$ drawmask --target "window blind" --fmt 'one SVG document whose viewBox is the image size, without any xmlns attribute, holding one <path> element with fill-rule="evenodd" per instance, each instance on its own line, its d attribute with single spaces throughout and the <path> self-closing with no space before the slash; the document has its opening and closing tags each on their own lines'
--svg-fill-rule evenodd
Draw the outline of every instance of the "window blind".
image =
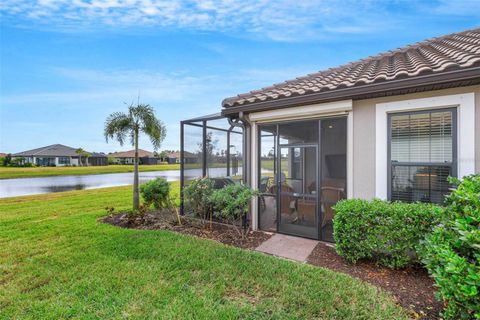
<svg viewBox="0 0 480 320">
<path fill-rule="evenodd" d="M 390 174 L 391 178 L 390 197 L 392 201 L 396 200 L 410 202 L 421 201 L 425 202 L 442 203 L 445 195 L 449 192 L 450 185 L 447 180 L 448 176 L 455 175 L 454 168 L 454 109 L 395 114 L 389 115 L 390 135 Z"/>
</svg>

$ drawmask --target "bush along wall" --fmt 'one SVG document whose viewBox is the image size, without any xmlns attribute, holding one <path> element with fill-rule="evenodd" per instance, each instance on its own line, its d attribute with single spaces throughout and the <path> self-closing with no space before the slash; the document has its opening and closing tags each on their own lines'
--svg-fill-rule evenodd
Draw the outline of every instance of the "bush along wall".
<svg viewBox="0 0 480 320">
<path fill-rule="evenodd" d="M 373 259 L 379 264 L 391 268 L 401 268 L 417 262 L 416 247 L 419 243 L 433 228 L 438 222 L 442 211 L 440 207 L 431 204 L 417 203 L 388 202 L 376 199 L 371 201 L 356 199 L 341 200 L 335 205 L 334 234 L 337 253 L 354 264 L 360 259 Z"/>
<path fill-rule="evenodd" d="M 419 246 L 419 252 L 423 262 L 434 279 L 438 288 L 438 296 L 444 300 L 446 307 L 442 316 L 447 319 L 480 319 L 480 175 L 463 177 L 463 181 L 452 179 L 451 183 L 456 183 L 456 187 L 446 200 L 447 206 L 441 222 Z"/>
</svg>

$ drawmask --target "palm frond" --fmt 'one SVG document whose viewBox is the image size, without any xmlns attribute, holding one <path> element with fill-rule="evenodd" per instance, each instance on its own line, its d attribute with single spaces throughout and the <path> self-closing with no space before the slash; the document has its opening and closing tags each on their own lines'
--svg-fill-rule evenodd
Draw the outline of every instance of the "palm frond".
<svg viewBox="0 0 480 320">
<path fill-rule="evenodd" d="M 153 108 L 148 105 L 138 105 L 137 115 L 140 123 L 140 130 L 148 136 L 155 150 L 159 149 L 166 135 L 166 128 L 164 124 L 160 120 L 156 118 Z"/>
<path fill-rule="evenodd" d="M 128 115 L 122 112 L 113 112 L 107 119 L 105 123 L 104 131 L 104 135 L 107 143 L 109 139 L 116 139 L 122 146 L 124 143 L 127 135 L 132 127 L 132 118 Z"/>
</svg>

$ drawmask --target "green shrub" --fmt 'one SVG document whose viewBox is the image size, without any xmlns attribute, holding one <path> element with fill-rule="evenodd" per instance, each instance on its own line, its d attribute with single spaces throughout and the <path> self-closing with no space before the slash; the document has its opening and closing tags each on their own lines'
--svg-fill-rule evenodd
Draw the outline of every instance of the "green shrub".
<svg viewBox="0 0 480 320">
<path fill-rule="evenodd" d="M 388 202 L 376 199 L 371 201 L 357 199 L 341 200 L 335 205 L 334 232 L 337 253 L 354 264 L 360 259 L 366 258 L 375 260 L 379 264 L 391 268 L 401 268 L 416 262 L 415 248 L 418 244 L 437 222 L 442 210 L 438 207 L 431 204 L 417 203 Z"/>
<path fill-rule="evenodd" d="M 183 193 L 184 201 L 185 205 L 189 210 L 193 211 L 193 214 L 196 215 L 205 220 L 211 217 L 212 201 L 211 199 L 214 192 L 214 181 L 208 178 L 199 178 L 189 182 L 184 188 Z"/>
<path fill-rule="evenodd" d="M 156 209 L 167 208 L 171 207 L 169 197 L 170 188 L 170 184 L 165 179 L 157 178 L 140 185 L 140 192 L 144 200 L 147 207 L 149 207 L 153 204 Z"/>
<path fill-rule="evenodd" d="M 447 207 L 440 223 L 426 238 L 419 247 L 419 252 L 423 262 L 434 279 L 438 288 L 438 296 L 444 300 L 446 307 L 442 316 L 448 319 L 480 319 L 480 175 L 471 175 L 463 178 L 461 183 L 455 179 L 449 181 L 457 186 L 447 198 L 446 202 Z"/>
<path fill-rule="evenodd" d="M 7 154 L 5 157 L 1 158 L 1 160 L 0 165 L 5 166 L 9 166 L 11 163 L 12 159 L 11 154 Z"/>
<path fill-rule="evenodd" d="M 246 219 L 249 209 L 250 202 L 252 198 L 257 193 L 247 186 L 240 184 L 231 184 L 215 191 L 212 197 L 215 209 L 215 214 L 221 219 L 234 226 L 243 240 L 246 235 L 248 228 Z"/>
</svg>

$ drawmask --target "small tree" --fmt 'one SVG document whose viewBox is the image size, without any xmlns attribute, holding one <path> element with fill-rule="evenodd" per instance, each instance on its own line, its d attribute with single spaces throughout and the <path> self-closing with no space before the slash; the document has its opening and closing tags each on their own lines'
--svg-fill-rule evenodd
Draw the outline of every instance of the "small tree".
<svg viewBox="0 0 480 320">
<path fill-rule="evenodd" d="M 81 166 L 86 165 L 84 166 L 88 166 L 88 157 L 89 157 L 92 155 L 86 151 L 85 150 L 81 148 L 77 148 L 75 151 L 76 153 L 79 157 L 79 165 Z"/>
<path fill-rule="evenodd" d="M 165 151 L 160 152 L 159 156 L 162 162 L 163 161 L 167 161 L 168 159 L 168 155 L 169 155 L 168 151 L 164 150 Z"/>
<path fill-rule="evenodd" d="M 9 166 L 10 165 L 12 161 L 12 157 L 11 154 L 7 154 L 3 160 L 3 164 L 1 165 L 5 166 Z"/>
<path fill-rule="evenodd" d="M 194 214 L 199 216 L 206 222 L 209 217 L 211 217 L 212 201 L 212 195 L 214 191 L 214 185 L 213 180 L 204 177 L 196 179 L 190 182 L 184 187 L 183 192 L 185 204 L 189 209 L 193 210 Z"/>
<path fill-rule="evenodd" d="M 247 216 L 251 199 L 258 193 L 246 185 L 238 184 L 233 184 L 225 187 L 214 192 L 212 197 L 212 201 L 215 205 L 216 213 L 220 218 L 225 220 L 233 226 L 238 232 L 242 239 L 245 239 L 249 229 L 247 221 Z"/>
<path fill-rule="evenodd" d="M 170 184 L 165 179 L 161 178 L 156 178 L 156 179 L 149 181 L 145 183 L 140 186 L 140 192 L 144 200 L 146 205 L 150 207 L 152 204 L 157 209 L 169 208 L 170 205 L 169 200 Z"/>
<path fill-rule="evenodd" d="M 146 104 L 138 104 L 136 105 L 131 104 L 128 108 L 127 113 L 119 112 L 112 113 L 107 119 L 105 123 L 104 135 L 107 141 L 115 138 L 122 146 L 128 136 L 135 150 L 134 169 L 133 198 L 133 210 L 137 212 L 140 206 L 139 191 L 139 177 L 138 170 L 139 158 L 138 154 L 139 144 L 139 136 L 142 132 L 148 136 L 155 150 L 159 148 L 166 135 L 166 129 L 164 125 L 155 115 L 154 109 L 150 106 Z"/>
</svg>

